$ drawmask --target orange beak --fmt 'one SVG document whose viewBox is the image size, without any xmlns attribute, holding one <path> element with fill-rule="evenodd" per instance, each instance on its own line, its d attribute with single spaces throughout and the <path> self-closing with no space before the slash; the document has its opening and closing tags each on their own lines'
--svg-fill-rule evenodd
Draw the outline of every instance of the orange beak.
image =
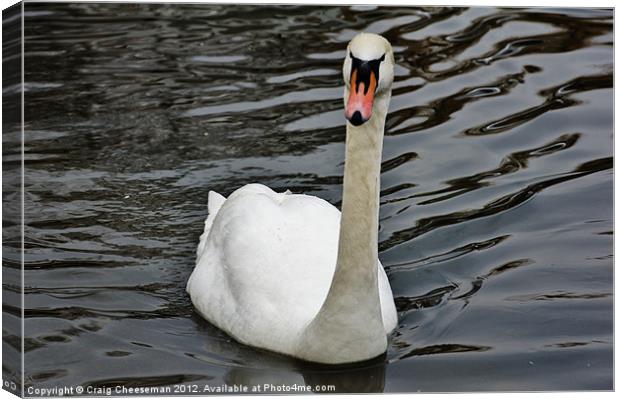
<svg viewBox="0 0 620 399">
<path fill-rule="evenodd" d="M 358 82 L 357 75 L 359 71 L 353 70 L 351 77 L 351 88 L 349 97 L 345 109 L 345 116 L 349 122 L 356 126 L 358 126 L 369 120 L 371 116 L 377 82 L 374 71 L 370 71 L 370 75 L 368 81 L 368 87 L 366 87 L 366 82 L 362 81 Z"/>
</svg>

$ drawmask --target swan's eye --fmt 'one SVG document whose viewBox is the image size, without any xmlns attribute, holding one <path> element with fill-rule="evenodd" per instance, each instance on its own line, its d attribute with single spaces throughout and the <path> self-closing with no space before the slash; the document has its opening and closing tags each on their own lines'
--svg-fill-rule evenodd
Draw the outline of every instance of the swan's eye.
<svg viewBox="0 0 620 399">
<path fill-rule="evenodd" d="M 375 83 L 374 87 L 378 87 L 380 65 L 385 59 L 385 53 L 379 58 L 371 60 L 364 60 L 354 57 L 351 51 L 348 52 L 351 59 L 351 70 L 348 83 L 357 91 L 359 87 L 360 83 L 364 82 L 364 93 L 370 88 L 370 78 L 371 74 L 374 74 Z"/>
</svg>

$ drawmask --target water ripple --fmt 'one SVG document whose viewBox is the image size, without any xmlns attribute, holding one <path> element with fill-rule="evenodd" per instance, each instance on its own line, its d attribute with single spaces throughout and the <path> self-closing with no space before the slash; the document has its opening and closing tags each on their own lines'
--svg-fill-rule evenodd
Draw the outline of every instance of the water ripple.
<svg viewBox="0 0 620 399">
<path fill-rule="evenodd" d="M 613 388 L 613 209 L 613 10 L 579 8 L 395 7 L 174 4 L 26 3 L 25 28 L 26 101 L 25 164 L 25 377 L 27 386 L 164 387 L 176 384 L 335 384 L 338 392 L 585 390 L 608 390 Z M 209 189 L 227 195 L 243 184 L 258 181 L 276 189 L 316 195 L 340 206 L 344 147 L 341 66 L 345 43 L 361 30 L 384 34 L 393 44 L 397 66 L 383 155 L 379 255 L 388 273 L 399 314 L 399 325 L 390 337 L 388 354 L 356 365 L 324 366 L 301 362 L 241 345 L 198 316 L 184 290 L 195 260 L 195 246 L 203 226 Z M 10 377 L 20 373 L 21 296 L 20 205 L 3 204 L 4 341 L 8 358 L 4 372 Z M 3 123 L 3 198 L 20 203 L 21 129 L 16 108 Z M 19 103 L 19 57 L 6 57 L 5 106 Z M 17 51 L 20 44 L 15 15 L 6 13 L 5 49 Z"/>
</svg>

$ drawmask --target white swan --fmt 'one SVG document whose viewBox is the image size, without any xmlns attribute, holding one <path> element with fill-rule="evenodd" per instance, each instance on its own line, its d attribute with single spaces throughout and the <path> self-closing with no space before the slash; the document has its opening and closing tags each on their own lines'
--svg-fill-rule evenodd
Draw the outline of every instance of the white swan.
<svg viewBox="0 0 620 399">
<path fill-rule="evenodd" d="M 241 343 L 289 355 L 309 361 L 334 364 L 366 360 L 384 353 L 387 348 L 387 336 L 396 326 L 397 316 L 390 286 L 384 270 L 378 259 L 379 182 L 384 126 L 391 94 L 394 61 L 392 49 L 388 41 L 379 35 L 360 33 L 349 44 L 343 68 L 345 86 L 346 146 L 342 214 L 334 206 L 319 198 L 302 194 L 278 193 L 260 184 L 250 184 L 236 190 L 226 199 L 213 191 L 209 193 L 208 206 L 209 213 L 197 252 L 197 264 L 187 284 L 187 290 L 198 313 Z"/>
</svg>

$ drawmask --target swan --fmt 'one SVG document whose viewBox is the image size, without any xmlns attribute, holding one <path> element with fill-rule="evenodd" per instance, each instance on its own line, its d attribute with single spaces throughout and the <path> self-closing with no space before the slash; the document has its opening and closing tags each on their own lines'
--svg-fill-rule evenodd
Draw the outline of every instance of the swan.
<svg viewBox="0 0 620 399">
<path fill-rule="evenodd" d="M 239 342 L 308 361 L 327 364 L 351 363 L 373 358 L 387 352 L 387 335 L 396 327 L 397 315 L 389 281 L 378 258 L 378 231 L 380 172 L 385 121 L 391 94 L 394 64 L 393 48 L 386 39 L 376 34 L 359 33 L 348 45 L 343 67 L 346 131 L 346 141 L 342 212 L 326 201 L 317 197 L 287 192 L 277 193 L 262 184 L 248 184 L 236 190 L 227 198 L 211 190 L 208 195 L 208 214 L 198 247 L 196 266 L 187 282 L 187 291 L 198 313 Z"/>
</svg>

